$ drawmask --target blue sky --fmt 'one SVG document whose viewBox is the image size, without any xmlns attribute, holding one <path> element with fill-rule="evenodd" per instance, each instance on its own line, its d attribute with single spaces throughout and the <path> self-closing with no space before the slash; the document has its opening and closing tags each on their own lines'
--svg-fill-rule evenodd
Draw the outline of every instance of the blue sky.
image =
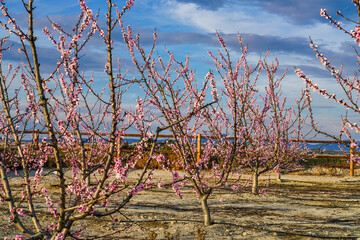
<svg viewBox="0 0 360 240">
<path fill-rule="evenodd" d="M 345 16 L 357 20 L 356 9 L 350 0 L 216 0 L 135 0 L 132 10 L 125 15 L 124 21 L 133 27 L 134 31 L 140 34 L 144 46 L 152 44 L 152 33 L 156 27 L 159 37 L 157 49 L 161 55 L 166 48 L 175 53 L 176 59 L 183 59 L 189 53 L 191 66 L 196 70 L 197 77 L 201 82 L 209 68 L 215 68 L 207 54 L 208 50 L 217 51 L 220 47 L 216 38 L 216 31 L 220 32 L 229 47 L 235 60 L 239 51 L 237 40 L 237 33 L 241 34 L 245 42 L 249 47 L 249 60 L 254 62 L 266 54 L 268 50 L 280 60 L 280 67 L 279 75 L 288 68 L 289 72 L 283 83 L 283 93 L 291 100 L 298 97 L 300 91 L 304 86 L 301 80 L 297 78 L 293 72 L 294 67 L 300 68 L 312 78 L 317 81 L 322 88 L 334 89 L 338 93 L 338 88 L 335 82 L 319 63 L 309 45 L 310 36 L 335 66 L 345 65 L 344 70 L 351 76 L 357 68 L 355 64 L 354 41 L 330 25 L 319 13 L 321 8 L 326 8 L 329 14 L 336 17 L 336 10 L 340 10 Z M 45 26 L 49 26 L 48 17 L 58 22 L 68 29 L 75 23 L 79 8 L 77 1 L 73 0 L 56 1 L 52 0 L 36 0 L 36 24 L 42 71 L 50 70 L 58 55 L 56 49 L 52 47 L 47 38 L 42 36 L 41 29 Z M 314 105 L 319 123 L 325 129 L 337 130 L 340 123 L 340 119 L 345 113 L 341 111 L 332 104 L 314 94 Z M 99 73 L 103 71 L 105 57 L 104 48 L 97 39 L 89 43 L 86 55 L 83 60 L 84 68 Z M 5 0 L 7 6 L 17 19 L 25 23 L 24 13 L 22 9 L 20 0 Z M 88 5 L 96 12 L 100 10 L 100 17 L 104 16 L 107 6 L 98 0 L 87 0 Z M 122 59 L 123 69 L 130 66 L 129 54 L 120 50 L 116 53 Z M 20 58 L 16 51 L 4 57 L 9 61 L 16 61 Z M 129 97 L 129 106 L 135 100 L 138 94 L 133 89 Z M 349 31 L 355 27 L 340 19 Z M 120 33 L 114 37 L 119 41 L 119 47 L 123 46 Z M 126 1 L 118 1 L 119 6 Z M 0 32 L 3 36 L 7 34 Z"/>
</svg>

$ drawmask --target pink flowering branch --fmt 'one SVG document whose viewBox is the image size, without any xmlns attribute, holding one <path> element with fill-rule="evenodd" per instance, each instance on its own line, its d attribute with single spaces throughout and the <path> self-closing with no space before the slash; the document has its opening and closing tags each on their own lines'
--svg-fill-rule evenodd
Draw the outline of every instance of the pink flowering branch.
<svg viewBox="0 0 360 240">
<path fill-rule="evenodd" d="M 28 207 L 30 212 L 33 223 L 37 232 L 42 232 L 42 228 L 39 220 L 35 212 L 35 208 L 33 200 L 34 195 L 29 180 L 30 171 L 28 163 L 31 154 L 27 153 L 21 142 L 21 135 L 18 135 L 17 126 L 16 122 L 21 121 L 26 125 L 26 121 L 23 122 L 21 118 L 19 119 L 20 115 L 19 108 L 16 112 L 17 116 L 13 119 L 11 109 L 14 104 L 15 99 L 15 106 L 17 106 L 17 101 L 18 93 L 17 91 L 14 99 L 9 98 L 9 93 L 6 76 L 2 71 L 2 64 L 0 64 L 0 97 L 2 104 L 2 109 L 6 117 L 6 128 L 2 129 L 1 133 L 13 138 L 18 157 L 20 160 L 20 164 L 23 169 L 23 179 L 26 184 L 25 190 L 27 198 Z M 15 205 L 15 201 L 5 168 L 6 168 L 5 161 L 1 155 L 1 166 L 0 170 L 2 183 L 4 186 L 5 197 L 8 202 L 8 206 L 11 214 L 10 220 L 15 222 L 16 225 L 19 230 L 27 234 L 31 235 L 36 234 L 24 225 L 19 216 L 19 211 L 13 211 L 17 209 Z M 3 48 L 3 44 L 7 41 L 1 38 L 0 43 L 1 58 L 0 63 L 2 63 L 2 54 L 8 48 Z M 11 71 L 11 67 L 9 67 L 9 72 Z M 4 151 L 8 150 L 6 146 Z M 10 158 L 6 160 L 14 160 Z"/>
<path fill-rule="evenodd" d="M 321 64 L 328 70 L 342 91 L 343 97 L 336 96 L 336 94 L 332 93 L 327 89 L 321 89 L 320 86 L 311 79 L 307 77 L 305 73 L 299 69 L 295 69 L 295 72 L 299 78 L 303 80 L 307 87 L 306 94 L 306 98 L 309 104 L 310 115 L 312 127 L 319 133 L 331 138 L 353 149 L 358 148 L 356 141 L 352 135 L 350 130 L 354 130 L 355 132 L 359 132 L 359 128 L 357 122 L 351 122 L 347 117 L 343 118 L 339 137 L 319 129 L 315 121 L 311 105 L 312 99 L 311 100 L 310 90 L 316 92 L 325 98 L 330 100 L 338 104 L 348 112 L 349 110 L 355 113 L 360 113 L 358 101 L 360 94 L 360 82 L 357 73 L 354 74 L 353 78 L 348 77 L 344 77 L 343 66 L 340 67 L 340 69 L 336 69 L 324 55 L 324 54 L 319 51 L 319 47 L 310 39 L 310 46 L 314 51 Z M 342 27 L 341 23 L 333 19 L 326 11 L 326 9 L 321 9 L 320 15 L 328 19 L 330 23 L 349 36 L 349 37 L 354 39 L 356 43 L 360 46 L 360 36 L 359 32 L 360 30 L 359 26 L 355 26 L 355 29 L 349 31 Z M 352 20 L 346 17 L 338 10 L 337 14 L 347 21 L 360 25 L 360 6 L 358 0 L 354 0 L 353 2 L 358 11 L 359 19 L 358 21 Z M 351 145 L 344 142 L 343 137 L 350 139 Z M 358 59 L 359 59 L 358 51 L 354 48 Z M 360 64 L 358 60 L 356 64 Z"/>
</svg>

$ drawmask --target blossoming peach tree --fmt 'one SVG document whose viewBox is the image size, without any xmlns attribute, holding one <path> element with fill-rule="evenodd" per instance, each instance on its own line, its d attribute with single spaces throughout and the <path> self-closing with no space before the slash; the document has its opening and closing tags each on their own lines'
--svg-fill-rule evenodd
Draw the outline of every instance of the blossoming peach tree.
<svg viewBox="0 0 360 240">
<path fill-rule="evenodd" d="M 325 98 L 337 104 L 345 110 L 346 110 L 346 116 L 342 120 L 340 134 L 337 136 L 322 130 L 317 127 L 313 114 L 313 110 L 310 106 L 310 113 L 312 125 L 316 131 L 341 143 L 346 145 L 354 150 L 358 151 L 359 147 L 358 142 L 354 133 L 360 133 L 360 128 L 356 120 L 348 119 L 347 115 L 360 114 L 360 109 L 359 102 L 358 102 L 360 91 L 360 83 L 357 71 L 357 68 L 352 77 L 346 75 L 344 71 L 344 66 L 338 67 L 334 66 L 314 42 L 310 38 L 310 46 L 314 51 L 320 62 L 331 75 L 339 87 L 340 92 L 335 95 L 335 88 L 331 91 L 321 87 L 311 79 L 299 68 L 295 69 L 296 75 L 305 82 L 307 87 L 306 98 L 310 104 L 312 101 L 310 90 L 316 92 Z M 343 25 L 341 21 L 336 20 L 327 13 L 326 9 L 320 9 L 320 15 L 326 18 L 332 25 L 352 39 L 360 46 L 360 7 L 359 0 L 354 0 L 351 2 L 355 5 L 358 15 L 358 20 L 352 20 L 343 15 L 339 10 L 337 14 L 345 20 L 356 25 L 354 30 L 347 30 Z M 359 54 L 356 47 L 354 45 L 354 53 L 356 54 L 357 60 L 356 64 L 359 65 Z M 355 155 L 351 155 L 351 161 L 359 161 L 358 157 Z M 345 141 L 343 140 L 350 140 L 350 144 Z"/>
<path fill-rule="evenodd" d="M 123 27 L 124 40 L 128 46 L 129 52 L 140 75 L 138 79 L 139 85 L 144 91 L 147 97 L 147 101 L 146 105 L 153 108 L 152 113 L 154 119 L 156 119 L 161 127 L 169 126 L 168 130 L 171 132 L 174 142 L 169 144 L 179 157 L 177 162 L 171 163 L 161 155 L 156 158 L 162 168 L 172 173 L 173 177 L 171 185 L 178 196 L 182 199 L 181 186 L 191 181 L 193 188 L 200 198 L 204 215 L 204 222 L 206 226 L 211 224 L 210 214 L 207 202 L 207 200 L 213 190 L 208 185 L 209 180 L 204 177 L 205 173 L 204 168 L 210 156 L 210 152 L 211 145 L 206 144 L 203 155 L 198 162 L 196 144 L 192 139 L 198 134 L 203 126 L 201 115 L 202 110 L 214 103 L 212 102 L 205 104 L 206 91 L 208 87 L 208 80 L 206 80 L 201 88 L 198 87 L 193 71 L 189 68 L 189 57 L 187 57 L 184 63 L 177 62 L 171 52 L 167 50 L 168 56 L 168 63 L 160 56 L 154 57 L 157 35 L 155 31 L 154 36 L 154 41 L 153 46 L 147 54 L 145 50 L 140 43 L 139 37 L 134 38 L 131 27 Z M 171 169 L 181 166 L 186 172 L 184 176 L 180 176 L 178 172 Z M 184 88 L 179 87 L 183 84 Z"/>
<path fill-rule="evenodd" d="M 277 74 L 279 63 L 276 57 L 271 65 L 267 61 L 269 51 L 264 59 L 260 59 L 256 66 L 251 66 L 246 59 L 248 48 L 244 45 L 240 34 L 238 37 L 241 55 L 238 61 L 233 62 L 223 39 L 218 35 L 219 40 L 224 52 L 219 52 L 217 57 L 209 52 L 216 65 L 223 87 L 219 91 L 212 83 L 212 94 L 214 99 L 219 99 L 217 106 L 212 108 L 206 115 L 214 135 L 218 137 L 217 141 L 225 144 L 216 151 L 224 151 L 229 148 L 229 156 L 224 167 L 228 171 L 235 164 L 252 172 L 252 193 L 258 194 L 258 179 L 261 174 L 274 170 L 280 175 L 280 169 L 290 169 L 299 163 L 306 151 L 303 144 L 303 129 L 306 119 L 303 114 L 307 107 L 303 95 L 291 105 L 287 103 L 287 99 L 281 96 L 281 84 L 287 72 L 278 77 Z M 258 87 L 259 82 L 266 87 L 262 88 Z M 217 122 L 217 118 L 222 120 Z"/>
<path fill-rule="evenodd" d="M 28 27 L 23 27 L 13 18 L 4 1 L 0 2 L 0 6 L 3 16 L 0 20 L 3 28 L 9 32 L 10 38 L 3 38 L 0 42 L 0 84 L 1 112 L 0 127 L 2 142 L 0 153 L 0 195 L 1 205 L 7 204 L 9 221 L 15 224 L 20 234 L 14 238 L 21 239 L 27 237 L 34 239 L 56 239 L 90 237 L 106 237 L 123 231 L 130 226 L 121 226 L 103 236 L 86 236 L 86 226 L 79 223 L 85 218 L 111 216 L 115 224 L 122 209 L 136 193 L 147 188 L 152 177 L 152 171 L 148 172 L 146 166 L 136 179 L 129 182 L 127 179 L 130 171 L 147 150 L 147 124 L 143 123 L 146 114 L 140 99 L 135 109 L 126 111 L 121 107 L 123 95 L 131 84 L 120 71 L 116 73 L 114 65 L 112 33 L 124 14 L 134 3 L 130 0 L 122 9 L 110 0 L 107 3 L 106 24 L 102 25 L 98 22 L 98 17 L 89 9 L 84 1 L 79 0 L 81 12 L 73 30 L 68 32 L 57 23 L 50 20 L 53 30 L 43 29 L 44 34 L 59 52 L 59 58 L 53 69 L 41 69 L 37 41 L 43 36 L 34 36 L 37 27 L 34 23 L 35 6 L 33 0 L 22 2 L 28 17 Z M 96 34 L 103 39 L 107 56 L 104 73 L 109 81 L 104 89 L 97 90 L 94 86 L 97 80 L 90 74 L 81 71 L 81 56 L 87 44 Z M 131 126 L 135 126 L 144 139 L 132 154 L 122 155 L 121 143 L 125 130 Z M 14 70 L 9 63 L 7 71 L 3 67 L 5 57 L 13 45 L 6 43 L 15 37 L 20 44 L 19 51 L 24 59 Z M 40 133 L 48 135 L 38 143 L 34 135 L 29 144 L 24 143 L 26 130 L 34 132 L 35 128 L 40 129 Z M 50 173 L 45 167 L 51 160 L 55 166 Z M 51 216 L 42 210 L 45 203 Z M 55 184 L 55 191 L 51 184 Z"/>
</svg>

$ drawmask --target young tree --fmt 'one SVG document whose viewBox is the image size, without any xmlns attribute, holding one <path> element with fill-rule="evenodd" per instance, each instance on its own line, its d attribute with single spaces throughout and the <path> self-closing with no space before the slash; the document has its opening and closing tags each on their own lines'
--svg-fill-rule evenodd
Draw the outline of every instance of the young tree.
<svg viewBox="0 0 360 240">
<path fill-rule="evenodd" d="M 167 161 L 160 155 L 157 159 L 163 168 L 172 172 L 173 176 L 172 187 L 178 196 L 182 197 L 179 183 L 191 182 L 196 192 L 199 196 L 201 200 L 202 209 L 204 213 L 204 225 L 211 225 L 211 220 L 207 200 L 213 189 L 207 185 L 208 181 L 204 176 L 206 174 L 202 170 L 210 155 L 205 154 L 199 162 L 197 162 L 196 144 L 193 140 L 200 130 L 202 126 L 201 115 L 201 111 L 210 104 L 205 104 L 206 91 L 208 87 L 207 80 L 199 90 L 194 74 L 189 67 L 189 58 L 183 63 L 177 62 L 171 52 L 167 51 L 169 59 L 166 64 L 162 57 L 158 55 L 157 60 L 153 56 L 156 44 L 157 36 L 155 31 L 154 36 L 154 42 L 151 50 L 147 55 L 137 36 L 134 40 L 131 27 L 123 28 L 124 40 L 128 46 L 129 52 L 140 75 L 138 81 L 140 86 L 144 91 L 147 97 L 147 101 L 146 105 L 155 107 L 155 112 L 153 109 L 153 118 L 157 120 L 161 127 L 167 126 L 173 137 L 174 143 L 170 145 L 179 157 L 179 162 L 173 163 L 163 164 Z M 173 164 L 182 166 L 186 173 L 182 179 L 176 171 L 172 171 L 169 164 Z M 178 86 L 184 84 L 183 89 Z M 204 152 L 209 152 L 207 148 Z"/>
<path fill-rule="evenodd" d="M 7 75 L 2 71 L 4 66 L 0 65 L 0 96 L 2 103 L 1 133 L 4 145 L 0 153 L 1 192 L 0 196 L 3 203 L 8 202 L 9 220 L 17 226 L 20 234 L 35 239 L 62 239 L 70 236 L 76 238 L 84 234 L 83 228 L 74 224 L 88 217 L 116 216 L 136 193 L 147 188 L 152 172 L 146 177 L 148 163 L 135 182 L 126 182 L 129 172 L 146 150 L 147 129 L 143 123 L 144 110 L 140 100 L 134 112 L 124 111 L 121 107 L 123 94 L 131 83 L 119 71 L 116 75 L 113 64 L 113 49 L 112 32 L 121 20 L 124 13 L 130 9 L 134 1 L 128 1 L 126 6 L 120 9 L 111 0 L 107 1 L 108 7 L 106 18 L 105 31 L 100 26 L 97 19 L 84 1 L 80 0 L 81 15 L 72 33 L 68 33 L 55 22 L 51 22 L 53 28 L 58 32 L 59 40 L 45 27 L 43 31 L 61 53 L 58 63 L 48 77 L 41 71 L 34 22 L 35 9 L 33 0 L 22 3 L 28 15 L 28 29 L 21 28 L 7 9 L 4 0 L 0 4 L 5 20 L 0 20 L 4 29 L 17 37 L 22 46 L 19 50 L 26 60 L 13 70 L 10 64 Z M 93 86 L 94 78 L 87 79 L 87 75 L 80 72 L 80 54 L 90 39 L 97 31 L 104 40 L 107 57 L 105 72 L 108 78 L 108 87 L 99 92 Z M 130 125 L 135 125 L 143 136 L 144 141 L 138 144 L 136 153 L 129 155 L 122 155 L 120 141 L 123 137 L 124 132 Z M 25 130 L 32 130 L 43 126 L 49 136 L 37 145 L 34 137 L 31 144 L 23 144 Z M 44 168 L 50 160 L 55 162 L 55 169 L 51 170 L 55 174 L 58 188 L 56 193 L 48 188 L 53 175 Z M 10 47 L 6 47 L 6 38 L 0 41 L 0 64 Z M 54 219 L 44 219 L 40 217 L 44 214 L 41 210 L 45 202 Z M 22 88 L 11 92 L 20 74 Z M 21 176 L 23 188 L 14 187 L 14 183 Z M 123 231 L 127 227 L 106 233 L 107 236 Z M 150 155 L 155 151 L 153 145 Z M 21 96 L 26 96 L 25 102 Z M 29 218 L 33 225 L 29 224 Z"/>
<path fill-rule="evenodd" d="M 275 169 L 279 173 L 279 169 L 289 169 L 297 164 L 304 154 L 301 141 L 301 131 L 305 122 L 301 115 L 306 108 L 302 97 L 295 103 L 297 107 L 295 110 L 294 105 L 286 106 L 287 100 L 281 96 L 281 83 L 286 73 L 277 78 L 276 74 L 278 70 L 279 63 L 276 59 L 269 65 L 266 59 L 269 55 L 269 51 L 264 59 L 260 59 L 255 67 L 249 65 L 246 58 L 248 48 L 244 46 L 240 34 L 238 38 L 242 55 L 234 65 L 223 39 L 217 35 L 223 48 L 223 53 L 219 51 L 219 58 L 209 52 L 215 63 L 224 87 L 220 90 L 222 94 L 217 108 L 212 109 L 207 118 L 210 123 L 212 115 L 218 116 L 219 112 L 223 117 L 217 117 L 211 120 L 222 119 L 216 124 L 211 125 L 217 127 L 217 131 L 213 132 L 220 139 L 223 133 L 232 137 L 232 141 L 221 140 L 227 144 L 219 149 L 230 148 L 232 156 L 227 160 L 231 165 L 236 157 L 238 160 L 237 165 L 250 168 L 252 175 L 252 192 L 258 195 L 258 177 L 262 174 Z M 264 78 L 268 79 L 263 90 L 257 86 Z M 215 86 L 213 86 L 213 98 L 219 98 Z"/>
<path fill-rule="evenodd" d="M 317 45 L 310 38 L 310 46 L 314 51 L 321 64 L 327 69 L 338 85 L 341 92 L 337 95 L 334 93 L 336 89 L 330 90 L 321 87 L 311 79 L 307 77 L 305 73 L 299 69 L 295 69 L 296 75 L 305 82 L 307 87 L 306 95 L 309 105 L 312 101 L 310 91 L 311 90 L 334 102 L 346 110 L 346 116 L 360 113 L 359 97 L 360 95 L 360 81 L 357 73 L 358 69 L 354 72 L 352 77 L 348 76 L 344 72 L 344 67 L 342 66 L 338 68 L 333 65 L 327 57 L 319 50 L 319 46 Z M 359 151 L 359 146 L 357 141 L 353 135 L 354 132 L 359 133 L 360 129 L 356 120 L 348 119 L 347 117 L 343 118 L 341 126 L 340 134 L 337 136 L 317 128 L 313 114 L 313 110 L 310 106 L 310 113 L 312 125 L 315 131 L 328 137 L 332 138 L 342 144 L 344 144 L 357 152 Z M 329 22 L 356 42 L 360 47 L 360 7 L 359 0 L 353 0 L 352 2 L 357 9 L 358 16 L 358 20 L 352 20 L 343 15 L 339 10 L 337 14 L 345 20 L 356 25 L 354 30 L 348 30 L 343 27 L 342 22 L 336 20 L 329 15 L 325 9 L 320 9 L 320 15 L 329 20 Z M 357 66 L 360 62 L 358 60 L 360 56 L 356 47 L 354 47 L 357 60 L 356 62 Z M 351 161 L 355 161 L 360 160 L 353 153 L 351 156 Z M 350 144 L 349 144 L 343 140 L 350 140 Z"/>
</svg>

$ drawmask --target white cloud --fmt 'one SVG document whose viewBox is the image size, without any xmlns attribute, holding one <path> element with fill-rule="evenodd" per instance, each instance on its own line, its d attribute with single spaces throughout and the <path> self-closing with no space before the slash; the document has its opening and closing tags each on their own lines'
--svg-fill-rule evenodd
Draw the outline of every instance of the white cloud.
<svg viewBox="0 0 360 240">
<path fill-rule="evenodd" d="M 249 6 L 237 5 L 225 6 L 216 10 L 201 9 L 196 4 L 190 3 L 180 3 L 173 0 L 168 0 L 166 4 L 162 4 L 159 9 L 162 13 L 166 13 L 167 17 L 183 25 L 194 27 L 204 32 L 211 33 L 218 31 L 228 34 L 231 33 L 251 33 L 255 34 L 285 37 L 307 37 L 311 36 L 314 40 L 320 43 L 325 44 L 334 51 L 339 50 L 341 42 L 348 40 L 348 37 L 326 22 L 303 26 L 291 24 L 286 18 L 278 15 L 266 12 L 255 6 Z"/>
</svg>

